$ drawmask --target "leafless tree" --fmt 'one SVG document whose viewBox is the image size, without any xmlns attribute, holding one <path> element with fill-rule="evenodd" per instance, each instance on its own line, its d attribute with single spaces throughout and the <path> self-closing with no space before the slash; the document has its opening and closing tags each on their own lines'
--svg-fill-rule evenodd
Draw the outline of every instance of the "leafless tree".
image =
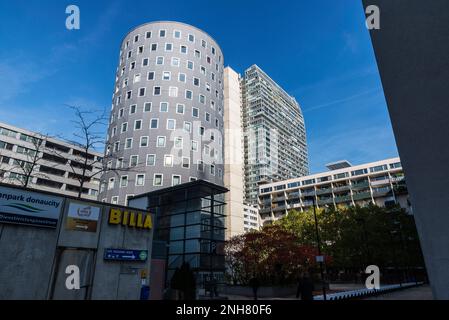
<svg viewBox="0 0 449 320">
<path fill-rule="evenodd" d="M 117 175 L 121 172 L 131 172 L 129 171 L 139 172 L 139 165 L 135 166 L 127 165 L 123 163 L 119 166 L 111 166 L 110 163 L 119 159 L 111 152 L 107 152 L 104 157 L 95 157 L 91 155 L 93 151 L 102 152 L 107 149 L 105 135 L 108 119 L 105 111 L 84 110 L 78 106 L 69 106 L 74 113 L 74 120 L 72 121 L 75 130 L 73 134 L 73 139 L 64 139 L 68 142 L 78 147 L 80 152 L 76 151 L 69 157 L 68 162 L 73 178 L 78 181 L 79 187 L 78 194 L 78 198 L 82 198 L 83 189 L 84 185 L 92 179 L 100 176 L 107 172 L 112 172 Z"/>
<path fill-rule="evenodd" d="M 14 175 L 13 178 L 9 177 L 10 180 L 16 181 L 20 183 L 23 187 L 28 187 L 31 182 L 33 177 L 41 177 L 46 178 L 47 176 L 37 170 L 42 160 L 42 156 L 45 149 L 45 145 L 49 135 L 45 135 L 38 133 L 26 136 L 26 142 L 31 143 L 31 149 L 24 146 L 19 146 L 17 151 L 22 154 L 25 155 L 25 159 L 14 159 L 11 167 L 10 168 L 10 173 L 17 173 L 18 175 Z"/>
</svg>

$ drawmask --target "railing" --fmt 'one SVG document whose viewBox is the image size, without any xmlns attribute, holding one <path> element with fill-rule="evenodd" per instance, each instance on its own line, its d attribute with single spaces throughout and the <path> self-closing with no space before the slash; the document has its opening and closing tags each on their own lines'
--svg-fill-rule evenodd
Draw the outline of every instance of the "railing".
<svg viewBox="0 0 449 320">
<path fill-rule="evenodd" d="M 334 204 L 333 203 L 333 198 L 329 198 L 329 199 L 318 200 L 318 205 Z"/>
<path fill-rule="evenodd" d="M 332 188 L 328 188 L 324 189 L 318 189 L 316 190 L 316 194 L 319 195 L 330 193 L 332 192 Z"/>
<path fill-rule="evenodd" d="M 402 177 L 392 177 L 391 180 L 393 182 L 397 182 L 405 180 L 405 176 L 400 176 Z"/>
<path fill-rule="evenodd" d="M 368 180 L 367 182 L 358 183 L 354 184 L 352 184 L 352 188 L 354 189 L 355 188 L 364 188 L 369 186 Z"/>
<path fill-rule="evenodd" d="M 313 196 L 315 195 L 315 191 L 308 191 L 306 192 L 302 192 L 301 195 L 304 196 Z"/>
<path fill-rule="evenodd" d="M 352 196 L 349 195 L 345 196 L 335 197 L 335 202 L 337 203 L 348 202 L 352 201 L 351 197 Z"/>
<path fill-rule="evenodd" d="M 347 186 L 343 186 L 335 187 L 333 188 L 334 192 L 346 191 L 349 190 L 349 185 L 345 185 Z"/>
<path fill-rule="evenodd" d="M 363 193 L 353 194 L 353 199 L 356 200 L 361 200 L 371 198 L 371 193 L 369 192 L 365 192 Z"/>
<path fill-rule="evenodd" d="M 379 180 L 371 181 L 371 185 L 374 186 L 386 184 L 389 184 L 390 182 L 390 180 L 388 179 L 382 179 L 384 180 Z"/>
</svg>

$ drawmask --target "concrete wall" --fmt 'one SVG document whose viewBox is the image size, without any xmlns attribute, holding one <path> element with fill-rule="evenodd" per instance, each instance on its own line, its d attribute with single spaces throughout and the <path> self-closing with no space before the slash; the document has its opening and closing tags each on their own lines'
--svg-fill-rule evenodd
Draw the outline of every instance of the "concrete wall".
<svg viewBox="0 0 449 320">
<path fill-rule="evenodd" d="M 448 146 L 449 125 L 449 0 L 418 1 L 414 0 L 363 0 L 364 6 L 377 5 L 380 9 L 380 30 L 371 30 L 371 36 L 399 152 L 407 179 L 408 187 L 428 273 L 434 296 L 438 299 L 449 299 L 449 194 L 448 190 L 449 172 L 449 150 Z"/>
<path fill-rule="evenodd" d="M 243 132 L 241 114 L 241 99 L 239 79 L 239 75 L 228 66 L 224 71 L 224 120 L 225 136 L 224 143 L 225 149 L 224 182 L 224 186 L 230 190 L 225 195 L 226 209 L 226 238 L 228 239 L 233 236 L 244 233 L 244 225 L 243 221 L 244 209 L 243 205 L 244 201 L 244 172 L 243 139 Z"/>
<path fill-rule="evenodd" d="M 100 213 L 95 232 L 69 230 L 67 226 L 67 213 L 70 202 L 80 202 L 66 197 L 56 228 L 45 228 L 33 226 L 6 224 L 0 223 L 0 299 L 26 299 L 37 300 L 46 299 L 69 300 L 100 299 L 139 299 L 142 285 L 141 274 L 145 273 L 145 284 L 149 281 L 153 230 L 140 229 L 122 225 L 113 225 L 108 223 L 110 206 L 102 203 L 83 201 L 83 205 L 95 206 L 100 208 Z M 148 257 L 146 261 L 125 262 L 119 261 L 107 261 L 103 259 L 105 248 L 140 250 L 148 250 Z M 80 290 L 68 290 L 65 285 L 68 276 L 65 272 L 68 265 L 77 265 L 80 270 Z M 122 210 L 140 211 L 138 209 L 122 208 Z"/>
</svg>

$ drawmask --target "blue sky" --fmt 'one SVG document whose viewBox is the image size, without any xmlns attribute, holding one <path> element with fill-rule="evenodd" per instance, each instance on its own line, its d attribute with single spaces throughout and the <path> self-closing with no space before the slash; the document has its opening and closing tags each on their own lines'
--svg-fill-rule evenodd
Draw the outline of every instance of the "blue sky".
<svg viewBox="0 0 449 320">
<path fill-rule="evenodd" d="M 305 117 L 309 148 L 310 169 L 313 173 L 325 170 L 325 164 L 345 158 L 355 164 L 397 156 L 396 146 L 368 31 L 364 26 L 363 8 L 360 0 L 337 1 L 333 0 L 261 1 L 246 0 L 208 1 L 155 1 L 151 0 L 141 1 L 55 1 L 18 0 L 0 2 L 0 121 L 54 135 L 70 136 L 71 111 L 64 105 L 75 104 L 94 109 L 110 108 L 121 38 L 134 26 L 154 20 L 177 20 L 199 27 L 215 38 L 224 52 L 225 63 L 241 73 L 252 64 L 257 64 L 287 91 L 299 101 Z M 69 31 L 65 28 L 65 7 L 70 4 L 78 5 L 81 12 L 81 30 Z"/>
</svg>

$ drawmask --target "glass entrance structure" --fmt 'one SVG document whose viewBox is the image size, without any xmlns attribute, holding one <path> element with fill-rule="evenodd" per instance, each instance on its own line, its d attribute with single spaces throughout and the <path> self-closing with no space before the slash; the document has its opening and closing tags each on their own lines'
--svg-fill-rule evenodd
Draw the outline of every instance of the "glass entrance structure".
<svg viewBox="0 0 449 320">
<path fill-rule="evenodd" d="M 196 275 L 197 289 L 205 288 L 210 279 L 214 279 L 217 284 L 224 283 L 225 261 L 224 253 L 225 233 L 225 226 L 224 195 L 228 189 L 203 180 L 199 180 L 155 191 L 134 197 L 130 202 L 136 204 L 140 201 L 140 206 L 145 205 L 147 210 L 155 214 L 154 241 L 166 241 L 167 258 L 165 283 L 168 287 L 176 269 L 181 267 L 182 263 L 188 263 Z"/>
</svg>

